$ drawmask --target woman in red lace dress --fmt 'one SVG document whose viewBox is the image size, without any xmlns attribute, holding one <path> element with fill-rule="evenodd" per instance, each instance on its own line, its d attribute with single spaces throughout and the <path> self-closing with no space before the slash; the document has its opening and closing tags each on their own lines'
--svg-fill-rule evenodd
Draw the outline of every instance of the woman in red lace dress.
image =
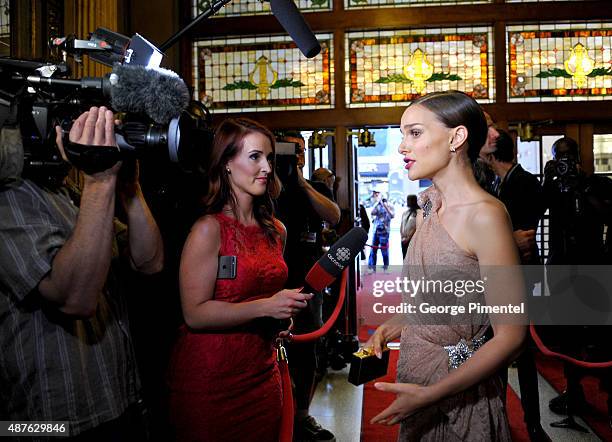
<svg viewBox="0 0 612 442">
<path fill-rule="evenodd" d="M 182 328 L 173 353 L 169 376 L 171 418 L 177 441 L 278 441 L 282 403 L 281 381 L 274 351 L 275 333 L 266 325 L 264 318 L 289 319 L 303 307 L 312 295 L 282 289 L 287 277 L 287 268 L 282 257 L 285 235 L 284 226 L 274 218 L 271 198 L 278 190 L 273 167 L 275 139 L 268 129 L 249 119 L 230 119 L 223 122 L 216 131 L 209 166 L 209 191 L 204 201 L 206 214 L 194 224 L 185 244 L 180 265 L 180 293 L 185 324 Z M 235 279 L 217 279 L 218 262 L 220 256 L 234 256 L 238 259 Z"/>
</svg>

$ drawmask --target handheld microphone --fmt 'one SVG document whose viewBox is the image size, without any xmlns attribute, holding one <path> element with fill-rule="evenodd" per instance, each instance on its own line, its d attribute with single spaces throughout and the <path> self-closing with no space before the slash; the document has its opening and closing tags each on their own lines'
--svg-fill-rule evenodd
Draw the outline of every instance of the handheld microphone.
<svg viewBox="0 0 612 442">
<path fill-rule="evenodd" d="M 343 270 L 349 265 L 363 248 L 367 240 L 368 236 L 367 232 L 361 227 L 354 227 L 331 246 L 327 252 L 315 263 L 306 276 L 304 286 L 301 290 L 302 293 L 316 293 L 320 292 L 336 280 L 341 275 Z M 277 330 L 285 330 L 289 327 L 290 319 L 273 321 Z"/>
<path fill-rule="evenodd" d="M 305 279 L 306 286 L 302 291 L 307 291 L 311 289 L 317 292 L 321 291 L 339 277 L 344 269 L 351 263 L 359 252 L 363 249 L 368 237 L 367 233 L 362 227 L 354 227 L 331 246 L 329 250 L 318 260 L 310 270 Z"/>
<path fill-rule="evenodd" d="M 305 57 L 310 58 L 314 57 L 322 51 L 320 45 L 304 18 L 299 11 L 293 0 L 270 0 L 271 9 L 274 15 L 296 44 Z"/>
</svg>

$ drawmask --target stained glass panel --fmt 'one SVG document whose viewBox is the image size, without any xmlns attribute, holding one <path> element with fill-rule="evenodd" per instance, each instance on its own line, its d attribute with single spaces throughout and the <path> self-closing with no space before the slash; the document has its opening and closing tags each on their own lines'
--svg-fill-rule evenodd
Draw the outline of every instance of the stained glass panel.
<svg viewBox="0 0 612 442">
<path fill-rule="evenodd" d="M 508 98 L 510 102 L 525 101 L 568 101 L 608 99 L 612 97 L 612 23 L 586 23 L 525 25 L 507 26 Z"/>
<path fill-rule="evenodd" d="M 215 17 L 243 16 L 271 14 L 270 3 L 266 1 L 256 0 L 233 0 L 225 5 L 215 15 Z M 328 11 L 332 10 L 332 0 L 294 0 L 299 9 L 303 12 L 309 12 Z M 194 17 L 209 9 L 209 4 L 216 2 L 209 0 L 194 0 L 193 3 L 192 13 Z"/>
<path fill-rule="evenodd" d="M 387 7 L 398 7 L 421 6 L 461 5 L 472 4 L 492 3 L 493 0 L 344 0 L 345 5 L 345 9 L 357 9 Z"/>
<path fill-rule="evenodd" d="M 463 91 L 484 103 L 492 102 L 494 98 L 493 53 L 492 27 L 467 27 L 465 28 L 419 29 L 400 31 L 357 32 L 347 33 L 346 46 L 347 50 L 346 67 L 346 98 L 348 107 L 392 106 L 411 101 L 420 96 L 430 92 L 454 89 Z"/>
<path fill-rule="evenodd" d="M 194 76 L 195 96 L 214 112 L 257 111 L 288 109 L 319 109 L 332 108 L 334 101 L 333 76 L 333 36 L 329 34 L 315 34 L 322 47 L 321 53 L 312 59 L 306 59 L 288 36 L 279 36 L 230 38 L 198 41 L 194 42 Z"/>
</svg>

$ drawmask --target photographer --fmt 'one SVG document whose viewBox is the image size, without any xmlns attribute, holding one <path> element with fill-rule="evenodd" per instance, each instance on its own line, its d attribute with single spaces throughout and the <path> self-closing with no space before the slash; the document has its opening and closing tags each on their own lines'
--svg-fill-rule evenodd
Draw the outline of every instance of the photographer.
<svg viewBox="0 0 612 442">
<path fill-rule="evenodd" d="M 612 181 L 605 177 L 585 174 L 581 167 L 578 144 L 572 138 L 564 137 L 555 142 L 552 147 L 553 159 L 545 165 L 543 189 L 550 213 L 550 234 L 547 280 L 553 298 L 567 274 L 564 265 L 598 265 L 605 264 L 604 242 L 603 236 L 605 223 L 609 225 L 612 189 Z M 609 348 L 609 342 L 595 343 L 604 333 L 599 327 L 574 327 L 562 326 L 557 328 L 555 337 L 559 340 L 562 352 L 576 357 L 583 352 L 586 346 L 599 346 Z M 567 388 L 565 392 L 550 401 L 549 406 L 554 413 L 571 415 L 578 411 L 585 409 L 586 401 L 580 384 L 581 370 L 569 363 L 564 363 L 564 369 L 567 380 Z M 570 418 L 555 424 L 555 426 L 575 428 L 574 420 Z M 610 376 L 604 372 L 603 376 Z"/>
<path fill-rule="evenodd" d="M 140 189 L 137 165 L 118 162 L 110 168 L 86 174 L 78 209 L 63 188 L 50 189 L 14 173 L 0 184 L 0 233 L 3 243 L 0 253 L 0 345 L 2 350 L 0 408 L 0 420 L 31 421 L 69 421 L 68 434 L 78 440 L 96 441 L 119 440 L 143 440 L 145 434 L 140 407 L 140 385 L 128 323 L 122 265 L 125 260 L 133 270 L 149 274 L 159 272 L 163 264 L 163 249 L 160 234 Z M 115 146 L 113 113 L 104 107 L 93 107 L 74 122 L 69 135 L 70 142 L 88 146 Z M 126 214 L 128 229 L 114 218 L 116 200 Z M 65 161 L 61 130 L 57 126 L 57 144 Z"/>
<path fill-rule="evenodd" d="M 389 264 L 389 255 L 388 255 L 390 228 L 391 219 L 395 216 L 394 208 L 387 200 L 386 198 L 382 198 L 380 192 L 374 190 L 372 196 L 374 202 L 374 206 L 371 212 L 372 219 L 372 223 L 375 229 L 371 251 L 369 257 L 368 266 L 374 273 L 376 270 L 377 254 L 379 247 L 383 258 L 384 268 L 385 272 Z"/>
<path fill-rule="evenodd" d="M 329 186 L 333 175 L 330 170 L 326 175 L 329 183 L 318 181 L 309 181 L 304 178 L 302 170 L 305 163 L 305 155 L 304 140 L 296 137 L 285 137 L 282 141 L 293 143 L 297 146 L 295 158 L 291 158 L 291 170 L 289 174 L 279 173 L 284 186 L 277 202 L 277 215 L 287 228 L 287 241 L 284 255 L 288 268 L 287 288 L 303 287 L 306 274 L 321 256 L 323 252 L 323 225 L 326 221 L 332 228 L 340 221 L 340 209 L 334 201 L 332 192 Z M 296 404 L 294 440 L 301 441 L 331 441 L 336 440 L 331 432 L 321 427 L 309 413 L 309 408 L 315 388 L 315 376 L 317 365 L 315 349 L 316 342 L 290 344 L 289 351 L 291 376 L 295 386 L 294 393 Z M 308 302 L 308 307 L 300 311 L 294 319 L 294 333 L 306 333 L 318 329 L 322 324 L 322 296 L 316 296 Z"/>
<path fill-rule="evenodd" d="M 547 264 L 552 265 L 575 264 L 603 264 L 604 244 L 603 239 L 604 225 L 606 221 L 606 211 L 609 212 L 610 200 L 610 187 L 612 183 L 608 178 L 595 175 L 587 176 L 581 168 L 578 145 L 572 138 L 564 137 L 555 142 L 552 147 L 553 159 L 545 164 L 543 189 L 546 202 L 550 211 L 550 250 Z"/>
</svg>

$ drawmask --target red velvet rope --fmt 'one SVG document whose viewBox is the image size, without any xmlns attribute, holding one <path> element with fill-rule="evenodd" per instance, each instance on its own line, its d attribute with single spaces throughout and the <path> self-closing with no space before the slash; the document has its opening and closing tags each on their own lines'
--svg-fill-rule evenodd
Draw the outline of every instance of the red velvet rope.
<svg viewBox="0 0 612 442">
<path fill-rule="evenodd" d="M 389 245 L 383 246 L 376 246 L 368 244 L 365 244 L 365 246 L 370 247 L 373 249 L 388 249 L 389 247 Z"/>
<path fill-rule="evenodd" d="M 348 268 L 342 272 L 339 295 L 337 303 L 333 312 L 323 326 L 317 330 L 309 333 L 297 335 L 292 335 L 291 342 L 307 342 L 315 340 L 326 334 L 331 328 L 337 319 L 345 299 L 348 270 Z"/>
<path fill-rule="evenodd" d="M 536 330 L 534 324 L 530 324 L 530 333 L 535 343 L 538 348 L 544 355 L 553 357 L 558 358 L 584 368 L 608 368 L 612 367 L 612 361 L 602 362 L 588 362 L 576 359 L 567 355 L 555 352 L 551 350 L 543 343 Z"/>
<path fill-rule="evenodd" d="M 283 404 L 279 437 L 279 442 L 291 442 L 293 437 L 294 412 L 291 380 L 289 372 L 287 360 L 280 360 L 279 365 L 282 380 Z M 322 327 L 316 331 L 304 334 L 292 336 L 292 342 L 306 342 L 315 340 L 326 334 L 331 328 L 337 319 L 345 299 L 348 274 L 348 268 L 343 271 L 341 278 L 340 290 L 337 304 L 331 315 Z"/>
<path fill-rule="evenodd" d="M 283 398 L 281 422 L 279 437 L 279 442 L 291 442 L 293 438 L 294 409 L 291 380 L 287 360 L 283 360 L 279 361 L 279 368 L 281 375 Z"/>
</svg>

